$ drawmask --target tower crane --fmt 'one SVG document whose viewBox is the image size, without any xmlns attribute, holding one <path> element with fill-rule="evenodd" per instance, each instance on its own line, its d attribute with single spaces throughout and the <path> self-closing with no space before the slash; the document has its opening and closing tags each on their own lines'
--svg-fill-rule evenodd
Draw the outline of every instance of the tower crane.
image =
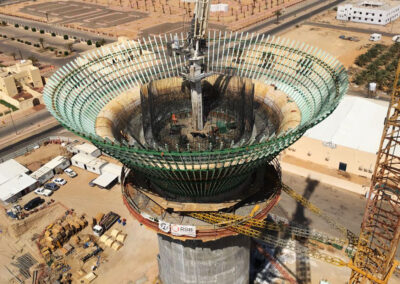
<svg viewBox="0 0 400 284">
<path fill-rule="evenodd" d="M 191 27 L 186 42 L 181 46 L 177 38 L 172 45 L 173 51 L 184 54 L 187 58 L 189 63 L 188 67 L 188 71 L 181 76 L 190 83 L 190 87 L 192 108 L 192 124 L 194 129 L 198 130 L 202 130 L 204 126 L 203 123 L 203 100 L 202 95 L 201 80 L 212 74 L 210 73 L 206 73 L 204 66 L 205 66 L 205 61 L 204 54 L 207 48 L 206 43 L 206 33 L 210 9 L 210 0 L 197 0 L 195 3 L 194 15 L 191 23 Z"/>
<path fill-rule="evenodd" d="M 397 262 L 394 258 L 399 244 L 400 236 L 400 122 L 400 59 L 397 68 L 390 102 L 384 124 L 384 127 L 378 152 L 377 159 L 369 193 L 366 208 L 364 215 L 356 253 L 353 261 L 356 269 L 352 270 L 350 281 L 351 284 L 365 283 L 366 277 L 359 273 L 360 270 L 366 271 L 374 275 L 385 283 L 397 264 Z"/>
</svg>

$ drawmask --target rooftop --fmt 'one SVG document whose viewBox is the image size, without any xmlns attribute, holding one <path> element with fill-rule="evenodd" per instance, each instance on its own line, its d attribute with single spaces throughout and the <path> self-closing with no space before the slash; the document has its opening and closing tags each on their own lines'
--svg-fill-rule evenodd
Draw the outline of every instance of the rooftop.
<svg viewBox="0 0 400 284">
<path fill-rule="evenodd" d="M 306 132 L 304 136 L 327 142 L 375 154 L 378 150 L 388 106 L 387 102 L 378 101 L 374 100 L 351 96 L 345 96 L 335 111 L 326 119 L 316 126 Z"/>
<path fill-rule="evenodd" d="M 5 182 L 1 184 L 0 185 L 0 199 L 4 201 L 8 200 L 10 198 L 21 191 L 31 186 L 37 182 L 35 179 L 24 173 L 22 173 Z"/>
<path fill-rule="evenodd" d="M 398 1 L 384 1 L 386 0 L 375 1 L 371 0 L 365 1 L 356 0 L 358 1 L 353 1 L 349 3 L 356 7 L 363 8 L 373 9 L 380 10 L 385 10 L 390 9 L 397 6 L 400 6 L 400 2 Z"/>
<path fill-rule="evenodd" d="M 75 148 L 75 149 L 79 150 L 79 152 L 87 153 L 90 154 L 98 150 L 99 149 L 95 146 L 91 144 L 87 143 L 83 143 L 83 144 L 76 145 Z"/>
<path fill-rule="evenodd" d="M 50 161 L 43 166 L 45 166 L 49 168 L 53 169 L 60 165 L 62 163 L 66 161 L 67 159 L 67 158 L 62 156 L 58 156 L 54 158 Z"/>
<path fill-rule="evenodd" d="M 13 159 L 10 159 L 0 164 L 0 185 L 9 180 L 23 173 L 28 173 L 29 169 L 25 167 Z"/>
</svg>

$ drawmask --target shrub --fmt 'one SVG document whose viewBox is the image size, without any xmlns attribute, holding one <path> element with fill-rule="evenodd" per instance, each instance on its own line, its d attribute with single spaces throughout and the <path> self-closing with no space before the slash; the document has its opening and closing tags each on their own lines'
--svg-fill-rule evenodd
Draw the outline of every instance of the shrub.
<svg viewBox="0 0 400 284">
<path fill-rule="evenodd" d="M 36 28 L 34 27 L 30 30 L 32 30 L 32 32 L 36 32 Z"/>
<path fill-rule="evenodd" d="M 7 35 L 3 35 L 3 38 L 7 38 Z"/>
<path fill-rule="evenodd" d="M 15 24 L 14 27 L 19 28 L 19 24 Z"/>
<path fill-rule="evenodd" d="M 49 48 L 50 51 L 54 51 L 54 48 L 52 47 Z"/>
<path fill-rule="evenodd" d="M 57 51 L 59 52 L 57 53 L 61 55 L 62 53 L 62 51 Z"/>
<path fill-rule="evenodd" d="M 101 46 L 100 42 L 96 41 L 95 45 L 97 48 Z"/>
<path fill-rule="evenodd" d="M 40 32 L 40 34 L 44 34 L 44 30 L 41 29 Z"/>
<path fill-rule="evenodd" d="M 27 26 L 25 26 L 24 29 L 27 30 L 30 28 Z"/>
<path fill-rule="evenodd" d="M 2 21 L 2 25 L 5 26 L 8 24 L 4 21 Z"/>
<path fill-rule="evenodd" d="M 90 40 L 88 40 L 87 43 L 87 45 L 92 45 L 92 41 Z"/>
<path fill-rule="evenodd" d="M 68 35 L 64 35 L 63 39 L 64 37 L 64 40 L 68 40 L 69 36 Z"/>
<path fill-rule="evenodd" d="M 51 36 L 55 37 L 57 35 L 53 32 L 52 31 Z"/>
<path fill-rule="evenodd" d="M 67 56 L 69 55 L 69 52 L 68 51 L 64 51 L 64 55 Z"/>
<path fill-rule="evenodd" d="M 9 108 L 14 111 L 18 110 L 19 109 L 15 106 L 5 101 L 0 99 L 0 104 L 1 104 L 7 107 L 8 108 Z M 10 113 L 9 111 L 8 113 Z"/>
<path fill-rule="evenodd" d="M 12 38 L 10 39 L 14 41 L 16 39 L 14 37 L 10 37 Z"/>
</svg>

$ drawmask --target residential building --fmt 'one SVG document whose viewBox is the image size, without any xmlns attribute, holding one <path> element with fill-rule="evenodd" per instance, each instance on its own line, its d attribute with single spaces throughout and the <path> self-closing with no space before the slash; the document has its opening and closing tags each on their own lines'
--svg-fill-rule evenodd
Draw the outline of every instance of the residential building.
<svg viewBox="0 0 400 284">
<path fill-rule="evenodd" d="M 358 0 L 338 6 L 337 13 L 337 19 L 340 20 L 371 24 L 382 25 L 386 25 L 400 17 L 400 1 L 369 0 L 363 1 Z"/>
</svg>

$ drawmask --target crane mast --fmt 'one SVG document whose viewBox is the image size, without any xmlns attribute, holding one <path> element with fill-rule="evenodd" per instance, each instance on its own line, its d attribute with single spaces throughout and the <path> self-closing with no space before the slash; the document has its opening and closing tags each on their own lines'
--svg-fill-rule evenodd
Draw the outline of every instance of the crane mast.
<svg viewBox="0 0 400 284">
<path fill-rule="evenodd" d="M 387 114 L 376 162 L 374 173 L 372 179 L 366 208 L 363 219 L 357 250 L 353 262 L 355 269 L 353 269 L 349 283 L 353 284 L 360 283 L 364 283 L 366 280 L 365 274 L 359 273 L 362 271 L 372 274 L 381 281 L 371 281 L 374 283 L 386 283 L 393 272 L 397 263 L 395 257 L 400 238 L 400 86 L 399 82 L 400 68 L 400 62 L 399 60 L 395 77 L 392 95 Z"/>
<path fill-rule="evenodd" d="M 197 0 L 195 4 L 195 8 L 191 26 L 191 30 L 188 37 L 188 45 L 187 52 L 189 61 L 188 72 L 182 75 L 186 80 L 190 82 L 191 99 L 192 109 L 192 124 L 194 129 L 198 130 L 202 130 L 204 126 L 203 113 L 203 100 L 201 84 L 201 80 L 210 75 L 211 74 L 206 73 L 204 69 L 205 62 L 204 57 L 204 52 L 207 48 L 206 43 L 206 30 L 208 25 L 208 21 L 210 8 L 210 0 Z"/>
</svg>

